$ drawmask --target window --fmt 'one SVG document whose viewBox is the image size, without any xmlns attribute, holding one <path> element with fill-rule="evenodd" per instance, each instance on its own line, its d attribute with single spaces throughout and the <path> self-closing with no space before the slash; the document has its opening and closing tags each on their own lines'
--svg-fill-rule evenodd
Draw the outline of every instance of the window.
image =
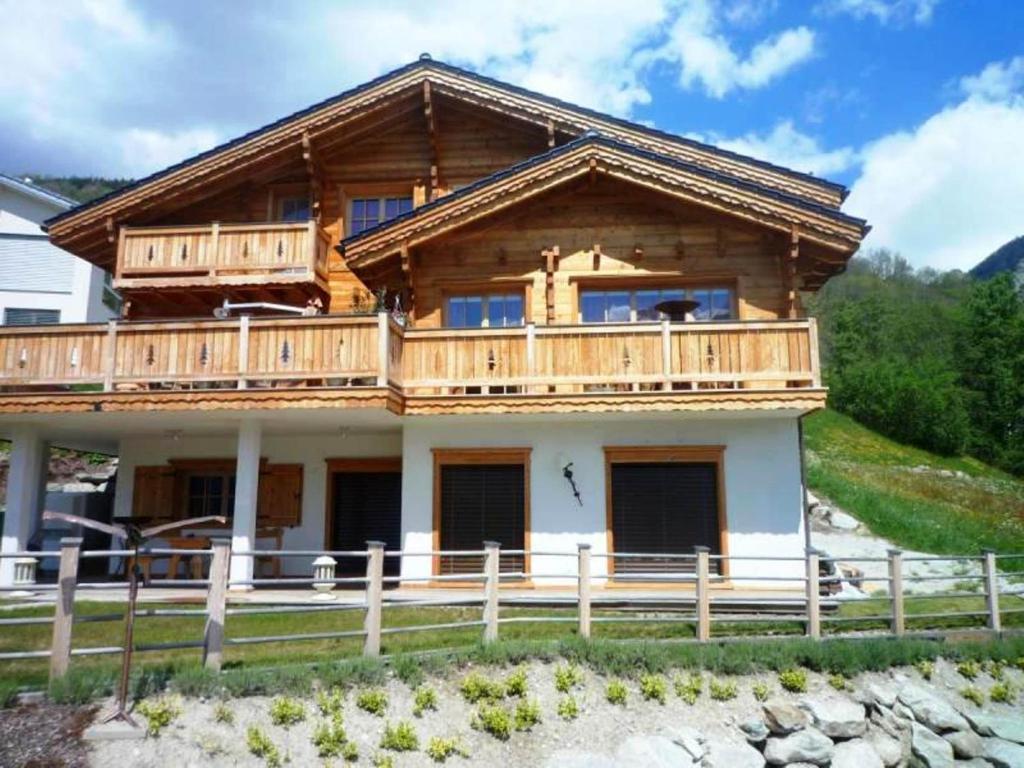
<svg viewBox="0 0 1024 768">
<path fill-rule="evenodd" d="M 280 199 L 278 203 L 278 220 L 285 222 L 297 222 L 308 221 L 311 217 L 309 200 L 308 196 L 293 196 Z"/>
<path fill-rule="evenodd" d="M 412 210 L 412 196 L 396 196 L 395 197 L 365 198 L 355 198 L 351 200 L 349 220 L 349 235 L 355 235 Z"/>
<path fill-rule="evenodd" d="M 586 290 L 580 291 L 580 318 L 583 323 L 652 321 L 661 319 L 664 315 L 655 308 L 661 302 L 689 299 L 698 302 L 698 306 L 692 313 L 694 320 L 721 320 L 734 318 L 734 290 L 724 287 L 702 287 L 698 288 Z"/>
<path fill-rule="evenodd" d="M 524 301 L 522 293 L 497 293 L 491 294 L 449 296 L 445 303 L 446 327 L 462 328 L 485 327 L 504 327 L 521 326 L 524 322 Z"/>
<path fill-rule="evenodd" d="M 186 517 L 198 517 L 216 515 L 231 517 L 234 509 L 235 481 L 234 474 L 208 473 L 192 473 L 187 476 L 186 489 L 187 496 L 186 507 Z"/>
<path fill-rule="evenodd" d="M 4 311 L 4 324 L 14 326 L 28 326 L 35 325 L 56 324 L 60 322 L 60 310 L 40 309 L 6 308 Z"/>
</svg>

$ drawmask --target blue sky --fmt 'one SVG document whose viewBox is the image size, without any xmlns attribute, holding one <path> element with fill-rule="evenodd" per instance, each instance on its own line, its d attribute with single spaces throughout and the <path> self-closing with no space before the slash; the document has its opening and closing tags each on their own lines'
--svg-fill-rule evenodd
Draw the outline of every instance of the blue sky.
<svg viewBox="0 0 1024 768">
<path fill-rule="evenodd" d="M 232 0 L 66 0 L 50 3 L 0 0 L 0 171 L 138 177 L 410 61 L 420 52 L 549 94 L 843 182 L 853 190 L 844 208 L 875 226 L 867 246 L 894 248 L 920 266 L 968 268 L 1024 227 L 1024 3 L 992 0 L 523 0 L 450 0 L 435 3 Z"/>
</svg>

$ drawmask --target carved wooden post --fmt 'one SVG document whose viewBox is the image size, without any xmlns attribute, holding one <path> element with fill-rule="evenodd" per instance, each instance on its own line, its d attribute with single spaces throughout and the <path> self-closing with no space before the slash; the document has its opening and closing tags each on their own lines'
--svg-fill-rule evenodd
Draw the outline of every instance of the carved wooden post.
<svg viewBox="0 0 1024 768">
<path fill-rule="evenodd" d="M 383 574 L 384 542 L 376 541 L 367 541 L 368 552 L 366 584 L 366 611 L 364 623 L 365 636 L 364 647 L 364 656 L 379 656 L 381 641 Z"/>
<path fill-rule="evenodd" d="M 74 611 L 74 603 L 82 538 L 62 538 L 60 544 L 59 570 L 50 659 L 50 681 L 63 677 L 68 668 L 70 657 Z"/>
<path fill-rule="evenodd" d="M 534 323 L 531 322 L 526 324 L 526 374 L 531 383 L 526 385 L 524 389 L 524 393 L 529 394 L 532 390 L 532 380 L 536 374 L 536 360 L 535 356 L 536 334 L 536 328 Z"/>
<path fill-rule="evenodd" d="M 821 635 L 820 602 L 819 567 L 819 552 L 814 549 L 808 549 L 806 555 L 806 596 L 807 614 L 806 633 L 808 637 L 819 639 Z"/>
<path fill-rule="evenodd" d="M 248 385 L 246 376 L 248 371 L 249 344 L 250 319 L 249 315 L 240 315 L 239 320 L 238 357 L 238 389 L 245 389 Z"/>
<path fill-rule="evenodd" d="M 388 387 L 389 367 L 389 317 L 387 311 L 382 311 L 377 314 L 378 320 L 378 367 L 377 387 Z"/>
<path fill-rule="evenodd" d="M 117 323 L 115 320 L 109 320 L 107 327 L 107 332 L 103 348 L 104 372 L 103 389 L 108 392 L 113 390 L 116 363 Z"/>
<path fill-rule="evenodd" d="M 999 585 L 996 564 L 996 556 L 994 550 L 986 549 L 983 553 L 983 563 L 986 593 L 986 598 L 988 614 L 988 627 L 995 632 L 1001 632 L 1001 619 L 999 603 Z"/>
<path fill-rule="evenodd" d="M 580 637 L 589 638 L 591 634 L 591 545 L 587 543 L 578 543 L 578 632 Z"/>
<path fill-rule="evenodd" d="M 220 671 L 222 659 L 223 642 L 225 633 L 226 601 L 230 561 L 230 538 L 217 538 L 212 541 L 213 552 L 209 569 L 209 583 L 206 609 L 207 615 L 204 633 L 203 663 L 206 668 L 215 671 Z"/>
<path fill-rule="evenodd" d="M 710 605 L 709 582 L 709 548 L 705 546 L 696 546 L 695 550 L 697 555 L 696 568 L 696 593 L 697 641 L 704 642 L 710 640 Z"/>
<path fill-rule="evenodd" d="M 498 621 L 499 605 L 498 601 L 500 572 L 499 566 L 500 560 L 500 543 L 491 541 L 484 541 L 485 552 L 484 565 L 484 620 L 485 624 L 483 639 L 485 643 L 496 641 L 498 637 Z"/>
<path fill-rule="evenodd" d="M 896 635 L 903 635 L 905 631 L 904 596 L 903 589 L 902 560 L 902 550 L 892 549 L 888 551 L 889 559 L 890 593 L 892 605 L 892 632 Z"/>
</svg>

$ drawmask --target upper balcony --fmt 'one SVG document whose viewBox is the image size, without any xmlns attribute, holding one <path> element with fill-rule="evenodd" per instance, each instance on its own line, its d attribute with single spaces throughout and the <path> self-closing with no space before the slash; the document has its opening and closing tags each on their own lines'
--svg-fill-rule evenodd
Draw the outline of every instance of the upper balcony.
<svg viewBox="0 0 1024 768">
<path fill-rule="evenodd" d="M 269 400 L 273 407 L 287 407 L 287 402 L 382 405 L 397 413 L 554 412 L 630 410 L 809 410 L 825 404 L 818 365 L 816 324 L 813 319 L 748 322 L 661 322 L 479 329 L 408 329 L 384 314 L 153 322 L 113 322 L 103 324 L 0 328 L 0 412 L 107 409 L 107 402 L 146 408 L 218 407 L 218 401 Z"/>
</svg>

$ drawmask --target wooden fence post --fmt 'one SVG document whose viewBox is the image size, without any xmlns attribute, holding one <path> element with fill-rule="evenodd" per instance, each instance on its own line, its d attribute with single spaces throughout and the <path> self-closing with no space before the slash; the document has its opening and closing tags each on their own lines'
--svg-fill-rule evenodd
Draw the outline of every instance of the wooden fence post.
<svg viewBox="0 0 1024 768">
<path fill-rule="evenodd" d="M 589 638 L 591 634 L 591 543 L 578 543 L 578 632 L 580 637 Z"/>
<path fill-rule="evenodd" d="M 364 623 L 365 636 L 364 647 L 364 656 L 379 656 L 381 643 L 383 572 L 384 542 L 376 541 L 367 541 L 368 550 L 366 584 L 366 611 Z"/>
<path fill-rule="evenodd" d="M 988 614 L 988 627 L 995 632 L 1001 632 L 1001 619 L 999 603 L 999 585 L 995 551 L 987 548 L 983 553 L 983 562 L 986 592 L 986 598 Z"/>
<path fill-rule="evenodd" d="M 389 315 L 385 310 L 377 313 L 378 323 L 378 367 L 377 386 L 383 388 L 388 386 L 389 370 L 389 347 L 390 343 L 389 326 Z"/>
<path fill-rule="evenodd" d="M 82 538 L 69 538 L 61 538 L 58 580 L 51 649 L 49 678 L 51 682 L 64 676 L 68 669 L 71 649 L 74 612 L 74 603 Z"/>
<path fill-rule="evenodd" d="M 204 633 L 203 664 L 207 669 L 219 672 L 221 668 L 223 644 L 225 634 L 226 600 L 230 561 L 230 538 L 214 538 L 212 542 L 212 555 L 209 568 L 209 583 L 206 608 L 207 615 Z"/>
<path fill-rule="evenodd" d="M 710 605 L 709 582 L 709 559 L 710 549 L 705 546 L 695 546 L 697 556 L 696 567 L 696 603 L 697 625 L 697 641 L 704 642 L 710 640 Z"/>
<path fill-rule="evenodd" d="M 668 390 L 672 390 L 672 383 L 670 379 L 672 372 L 671 341 L 671 329 L 670 320 L 664 318 L 661 323 L 662 364 L 663 377 L 664 375 L 663 389 Z"/>
<path fill-rule="evenodd" d="M 806 552 L 806 598 L 807 614 L 806 633 L 809 638 L 819 639 L 821 635 L 819 567 L 820 569 L 820 553 L 816 550 L 810 547 Z"/>
<path fill-rule="evenodd" d="M 889 559 L 890 594 L 892 605 L 892 632 L 899 637 L 905 633 L 904 599 L 902 565 L 902 551 L 897 549 L 888 550 Z"/>
<path fill-rule="evenodd" d="M 498 596 L 500 573 L 499 565 L 500 561 L 500 544 L 492 541 L 484 541 L 485 552 L 484 567 L 484 614 L 483 618 L 485 623 L 483 639 L 485 643 L 496 641 L 498 637 L 498 615 L 499 609 Z"/>
</svg>

